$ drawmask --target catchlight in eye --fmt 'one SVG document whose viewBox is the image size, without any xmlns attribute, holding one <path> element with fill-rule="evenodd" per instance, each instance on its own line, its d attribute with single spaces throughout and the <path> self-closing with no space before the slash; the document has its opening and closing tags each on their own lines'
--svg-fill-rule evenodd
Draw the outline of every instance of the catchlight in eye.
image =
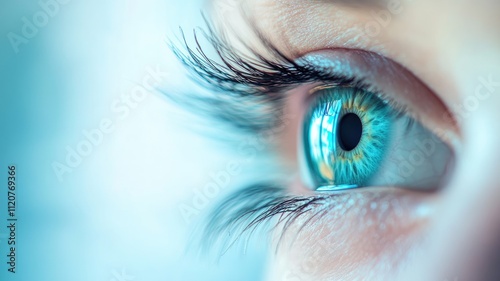
<svg viewBox="0 0 500 281">
<path fill-rule="evenodd" d="M 356 188 L 372 185 L 398 185 L 421 188 L 434 187 L 438 184 L 444 173 L 451 154 L 449 148 L 418 123 L 410 117 L 398 111 L 376 94 L 366 90 L 354 87 L 332 87 L 316 91 L 304 120 L 301 137 L 302 172 L 311 188 L 318 191 L 330 191 Z M 433 169 L 429 171 L 429 165 L 421 163 L 411 166 L 411 173 L 403 173 L 402 169 L 406 164 L 408 156 L 416 153 L 425 154 L 417 151 L 419 138 L 435 142 L 436 153 L 428 155 L 426 161 L 432 162 Z"/>
</svg>

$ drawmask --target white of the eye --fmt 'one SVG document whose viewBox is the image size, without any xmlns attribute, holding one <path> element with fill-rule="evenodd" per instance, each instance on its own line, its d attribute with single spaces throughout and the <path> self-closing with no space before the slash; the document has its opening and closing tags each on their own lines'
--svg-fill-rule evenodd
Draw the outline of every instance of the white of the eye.
<svg viewBox="0 0 500 281">
<path fill-rule="evenodd" d="M 409 117 L 402 117 L 395 120 L 393 126 L 392 134 L 389 138 L 386 155 L 379 168 L 376 174 L 369 183 L 369 185 L 378 186 L 397 186 L 420 189 L 430 189 L 438 187 L 445 178 L 448 166 L 451 162 L 452 158 L 452 153 L 450 149 L 446 144 L 418 122 L 413 122 L 408 126 Z"/>
</svg>

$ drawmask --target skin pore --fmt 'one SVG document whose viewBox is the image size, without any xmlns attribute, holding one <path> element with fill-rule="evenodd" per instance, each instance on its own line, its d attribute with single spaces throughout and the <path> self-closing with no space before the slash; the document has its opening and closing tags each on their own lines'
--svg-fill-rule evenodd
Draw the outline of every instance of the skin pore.
<svg viewBox="0 0 500 281">
<path fill-rule="evenodd" d="M 325 212 L 306 227 L 302 228 L 300 220 L 286 230 L 278 251 L 269 267 L 269 280 L 498 280 L 500 273 L 497 266 L 500 247 L 500 189 L 498 167 L 500 156 L 500 109 L 500 37 L 498 31 L 500 24 L 500 2 L 484 0 L 476 1 L 417 1 L 403 0 L 368 4 L 363 1 L 235 0 L 213 0 L 214 18 L 217 26 L 239 30 L 239 34 L 249 34 L 246 42 L 256 40 L 241 13 L 240 6 L 280 51 L 295 58 L 317 51 L 362 50 L 387 58 L 403 69 L 391 77 L 378 70 L 374 77 L 382 85 L 393 83 L 407 86 L 413 97 L 405 100 L 431 131 L 438 128 L 452 136 L 449 144 L 455 154 L 455 164 L 447 184 L 438 191 L 429 193 L 410 191 L 395 187 L 368 188 L 348 192 L 333 199 Z M 298 175 L 297 138 L 308 101 L 308 87 L 300 87 L 291 91 L 285 105 L 285 113 L 292 118 L 281 136 L 283 147 L 280 153 L 296 175 L 289 188 L 291 193 L 312 194 L 301 182 Z M 278 227 L 275 231 L 278 237 L 282 230 Z M 401 73 L 406 71 L 411 78 L 407 78 Z M 230 11 L 217 7 L 233 7 Z M 241 47 L 234 38 L 235 48 Z M 449 114 L 455 122 L 450 122 Z"/>
</svg>

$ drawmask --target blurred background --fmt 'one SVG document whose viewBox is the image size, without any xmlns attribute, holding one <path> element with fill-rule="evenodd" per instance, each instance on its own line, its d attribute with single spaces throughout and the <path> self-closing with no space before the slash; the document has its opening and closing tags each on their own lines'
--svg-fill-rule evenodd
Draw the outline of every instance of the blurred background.
<svg viewBox="0 0 500 281">
<path fill-rule="evenodd" d="M 169 50 L 168 38 L 177 34 L 180 25 L 189 33 L 195 27 L 203 24 L 201 11 L 207 4 L 199 0 L 84 1 L 74 0 L 3 0 L 0 4 L 0 86 L 0 172 L 0 280 L 94 280 L 111 281 L 188 280 L 262 280 L 265 273 L 265 247 L 233 248 L 219 260 L 199 258 L 194 251 L 185 251 L 193 242 L 191 234 L 197 221 L 209 207 L 188 218 L 182 213 L 182 207 L 193 202 L 198 189 L 212 180 L 210 174 L 222 170 L 234 157 L 224 144 L 195 130 L 198 119 L 165 99 L 165 90 L 192 87 L 181 67 Z M 7 170 L 8 165 L 17 165 L 16 211 L 17 221 L 16 254 L 16 274 L 8 273 Z M 247 180 L 243 177 L 231 177 L 229 186 L 239 186 Z M 228 189 L 216 195 L 219 199 Z"/>
</svg>

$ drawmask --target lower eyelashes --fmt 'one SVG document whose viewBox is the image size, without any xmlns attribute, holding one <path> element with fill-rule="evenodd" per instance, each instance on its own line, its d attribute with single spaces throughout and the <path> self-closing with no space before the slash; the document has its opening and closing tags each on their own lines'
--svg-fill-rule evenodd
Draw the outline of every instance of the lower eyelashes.
<svg viewBox="0 0 500 281">
<path fill-rule="evenodd" d="M 432 134 L 428 131 L 412 125 L 414 120 L 402 114 L 375 94 L 364 89 L 353 87 L 337 87 L 318 91 L 304 120 L 302 138 L 302 144 L 303 172 L 306 183 L 314 189 L 319 191 L 336 190 L 367 186 L 375 183 L 385 185 L 393 185 L 397 183 L 385 180 L 389 176 L 380 174 L 381 168 L 388 155 L 393 155 L 395 140 L 411 143 L 412 139 L 407 138 L 407 132 L 419 131 L 420 135 L 426 138 Z M 399 174 L 397 162 L 391 169 L 385 169 L 385 173 Z M 417 172 L 407 178 L 414 180 L 425 175 Z M 449 154 L 439 154 L 435 157 L 449 157 Z M 448 161 L 434 161 L 433 162 L 445 163 Z M 434 185 L 440 178 L 436 177 Z M 437 169 L 444 170 L 444 166 Z"/>
</svg>

